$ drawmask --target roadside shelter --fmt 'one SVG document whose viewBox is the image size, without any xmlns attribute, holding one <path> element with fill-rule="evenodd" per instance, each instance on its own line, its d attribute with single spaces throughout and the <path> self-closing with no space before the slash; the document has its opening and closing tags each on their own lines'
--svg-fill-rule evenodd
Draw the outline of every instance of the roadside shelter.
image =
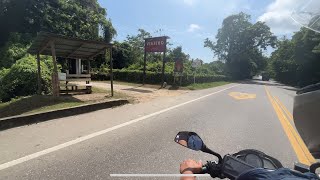
<svg viewBox="0 0 320 180">
<path fill-rule="evenodd" d="M 48 55 L 52 56 L 53 66 L 52 80 L 53 96 L 58 97 L 60 93 L 60 84 L 58 74 L 57 66 L 57 62 L 56 58 L 59 57 L 69 59 L 75 59 L 75 72 L 67 72 L 65 77 L 68 82 L 68 79 L 77 80 L 82 80 L 88 82 L 87 80 L 91 79 L 90 68 L 91 70 L 90 63 L 97 55 L 104 54 L 104 59 L 109 49 L 110 61 L 110 70 L 111 90 L 111 94 L 113 97 L 113 91 L 112 54 L 112 44 L 101 41 L 85 40 L 76 38 L 72 38 L 60 35 L 44 32 L 40 32 L 29 49 L 28 52 L 31 54 L 37 55 L 38 75 L 38 93 L 41 94 L 41 78 L 40 59 L 40 55 Z M 87 61 L 87 71 L 84 75 L 81 70 L 81 62 Z M 86 85 L 89 87 L 89 84 Z"/>
</svg>

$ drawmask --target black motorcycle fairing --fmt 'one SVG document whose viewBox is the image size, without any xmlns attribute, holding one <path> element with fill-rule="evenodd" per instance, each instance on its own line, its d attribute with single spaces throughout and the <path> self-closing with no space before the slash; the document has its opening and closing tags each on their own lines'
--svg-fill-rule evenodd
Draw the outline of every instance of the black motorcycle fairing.
<svg viewBox="0 0 320 180">
<path fill-rule="evenodd" d="M 259 168 L 274 169 L 278 169 L 283 167 L 283 166 L 280 161 L 260 151 L 253 149 L 246 149 L 233 154 L 236 158 L 240 159 L 253 166 Z M 246 158 L 249 155 L 254 155 L 259 158 L 260 158 L 261 164 L 262 165 L 258 166 L 247 161 Z"/>
</svg>

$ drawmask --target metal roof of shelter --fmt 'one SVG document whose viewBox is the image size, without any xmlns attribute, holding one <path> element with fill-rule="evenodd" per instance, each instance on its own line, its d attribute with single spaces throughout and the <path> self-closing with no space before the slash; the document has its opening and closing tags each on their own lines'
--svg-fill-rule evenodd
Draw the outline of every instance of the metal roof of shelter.
<svg viewBox="0 0 320 180">
<path fill-rule="evenodd" d="M 55 49 L 55 53 L 57 57 L 86 59 L 91 59 L 100 54 L 104 54 L 106 48 L 111 48 L 112 44 L 100 41 L 86 40 L 76 38 L 72 38 L 60 35 L 49 33 L 44 32 L 40 32 L 31 46 L 27 51 L 31 54 L 52 55 L 51 47 L 49 42 L 54 42 Z"/>
</svg>

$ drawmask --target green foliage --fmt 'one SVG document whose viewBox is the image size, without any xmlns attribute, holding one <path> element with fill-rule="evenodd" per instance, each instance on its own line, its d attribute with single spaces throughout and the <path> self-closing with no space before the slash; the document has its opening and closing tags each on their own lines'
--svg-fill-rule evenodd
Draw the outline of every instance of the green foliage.
<svg viewBox="0 0 320 180">
<path fill-rule="evenodd" d="M 4 68 L 0 70 L 0 86 L 1 88 L 3 84 L 2 81 L 3 77 L 6 76 L 6 75 L 9 71 L 9 69 L 6 69 Z"/>
<path fill-rule="evenodd" d="M 234 79 L 242 79 L 249 78 L 266 67 L 267 63 L 265 57 L 263 57 L 261 49 L 266 49 L 268 45 L 273 47 L 275 45 L 276 37 L 270 32 L 270 28 L 264 23 L 260 22 L 253 24 L 250 21 L 250 15 L 243 13 L 238 14 L 229 16 L 223 20 L 222 27 L 218 31 L 218 33 L 216 37 L 217 41 L 215 43 L 208 39 L 205 40 L 205 47 L 209 48 L 217 55 L 219 59 L 226 63 L 226 73 L 230 74 Z"/>
<path fill-rule="evenodd" d="M 146 38 L 150 38 L 151 36 L 151 34 L 143 29 L 138 29 L 138 32 L 140 32 L 136 35 L 128 35 L 126 40 L 124 41 L 127 43 L 131 46 L 132 50 L 132 52 L 134 59 L 132 61 L 134 62 L 143 61 L 144 49 L 144 39 Z"/>
<path fill-rule="evenodd" d="M 129 70 L 121 69 L 123 70 L 116 69 L 115 68 L 113 72 L 114 74 L 114 80 L 124 81 L 129 82 L 141 83 L 142 81 L 143 75 L 143 71 L 135 70 Z M 196 75 L 197 84 L 198 83 L 202 83 L 220 81 L 225 81 L 229 79 L 225 76 L 221 75 Z M 147 71 L 146 73 L 146 77 L 145 82 L 149 84 L 160 84 L 162 80 L 162 74 L 160 73 L 153 72 Z M 92 79 L 97 80 L 109 80 L 110 78 L 108 74 L 100 73 L 94 73 L 96 74 L 92 74 Z M 188 85 L 193 83 L 193 75 L 184 74 L 182 78 L 182 84 L 184 85 Z M 171 73 L 165 73 L 166 78 L 166 82 L 170 84 L 173 84 L 173 74 Z"/>
<path fill-rule="evenodd" d="M 25 96 L 35 94 L 37 89 L 37 68 L 36 59 L 32 56 L 27 56 L 17 61 L 10 69 L 2 70 L 0 74 L 0 80 L 1 84 L 0 89 L 0 101 L 8 101 L 12 98 L 21 96 Z M 51 88 L 51 72 L 48 67 L 48 66 L 45 62 L 41 62 L 42 88 L 45 93 L 49 93 Z"/>
<path fill-rule="evenodd" d="M 275 79 L 283 83 L 301 87 L 319 82 L 320 80 L 320 55 L 317 51 L 318 46 L 320 42 L 320 36 L 319 34 L 305 28 L 301 28 L 301 30 L 295 33 L 291 40 L 284 38 L 278 42 L 277 48 L 272 54 L 270 59 L 270 63 L 272 66 L 272 70 L 274 74 Z"/>
<path fill-rule="evenodd" d="M 25 56 L 27 52 L 26 52 L 29 47 L 32 36 L 29 34 L 11 33 L 8 41 L 3 47 L 0 47 L 0 68 L 4 67 L 5 68 L 9 68 L 13 64 L 17 61 L 16 60 L 20 59 Z"/>
<path fill-rule="evenodd" d="M 106 10 L 99 5 L 97 0 L 54 0 L 50 1 L 34 0 L 6 0 L 0 2 L 0 18 L 1 26 L 6 28 L 0 28 L 0 68 L 10 68 L 17 60 L 22 58 L 27 54 L 26 52 L 35 36 L 40 31 L 45 31 L 68 36 L 86 39 L 95 39 L 93 40 L 103 39 L 109 43 L 116 32 L 110 20 L 106 19 Z M 100 57 L 99 61 L 95 64 L 94 62 L 92 67 L 99 67 L 106 62 L 104 62 L 104 58 Z"/>
<path fill-rule="evenodd" d="M 116 69 L 120 69 L 128 67 L 131 64 L 136 61 L 135 58 L 133 50 L 134 49 L 129 43 L 125 42 L 122 43 L 116 42 L 115 41 L 112 50 L 112 58 L 114 59 L 113 66 Z"/>
<path fill-rule="evenodd" d="M 169 49 L 168 52 L 167 59 L 170 61 L 174 62 L 176 58 L 177 59 L 182 59 L 184 62 L 190 59 L 190 56 L 182 51 L 182 46 L 178 46 L 172 49 Z"/>
<path fill-rule="evenodd" d="M 157 73 L 161 73 L 162 71 L 163 62 L 161 61 L 156 61 L 152 62 L 147 62 L 146 65 L 146 71 L 154 72 Z M 139 63 L 136 63 L 131 65 L 127 68 L 125 69 L 130 70 L 136 70 L 143 71 L 143 62 Z M 168 73 L 173 73 L 174 65 L 174 63 L 172 62 L 167 62 L 165 66 L 165 72 Z"/>
<path fill-rule="evenodd" d="M 8 36 L 11 32 L 28 33 L 35 34 L 40 31 L 45 31 L 64 35 L 72 37 L 77 37 L 87 39 L 99 39 L 98 32 L 99 34 L 99 25 L 104 32 L 104 37 L 106 41 L 110 41 L 113 36 L 116 32 L 110 21 L 106 19 L 106 10 L 99 5 L 97 0 L 54 0 L 50 1 L 36 0 L 11 0 L 2 2 L 3 11 L 0 14 L 0 22 L 2 22 L 2 26 L 7 28 L 1 28 L 0 33 L 0 42 L 6 42 Z"/>
</svg>

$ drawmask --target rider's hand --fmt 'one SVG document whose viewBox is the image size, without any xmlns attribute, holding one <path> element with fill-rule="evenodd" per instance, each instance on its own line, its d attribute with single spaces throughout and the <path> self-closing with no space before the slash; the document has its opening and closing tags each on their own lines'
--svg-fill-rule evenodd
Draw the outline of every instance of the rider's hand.
<svg viewBox="0 0 320 180">
<path fill-rule="evenodd" d="M 200 173 L 202 169 L 202 163 L 201 161 L 197 162 L 193 160 L 190 159 L 188 160 L 183 161 L 180 165 L 180 173 L 183 174 L 191 174 Z M 196 178 L 194 177 L 182 177 L 181 180 L 193 180 Z"/>
</svg>

